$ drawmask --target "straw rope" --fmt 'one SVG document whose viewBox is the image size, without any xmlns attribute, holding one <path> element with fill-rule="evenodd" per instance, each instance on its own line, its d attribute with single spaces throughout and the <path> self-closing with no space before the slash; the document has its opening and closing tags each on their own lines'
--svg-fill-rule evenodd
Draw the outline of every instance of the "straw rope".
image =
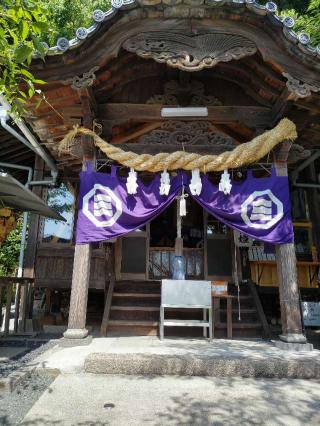
<svg viewBox="0 0 320 426">
<path fill-rule="evenodd" d="M 289 140 L 294 141 L 297 137 L 296 126 L 289 119 L 283 118 L 276 127 L 271 130 L 267 131 L 248 142 L 239 145 L 231 151 L 227 151 L 217 155 L 203 155 L 196 153 L 190 153 L 183 151 L 177 151 L 173 153 L 159 153 L 154 155 L 148 154 L 138 154 L 130 151 L 126 151 L 105 141 L 93 131 L 82 127 L 76 127 L 68 133 L 59 145 L 59 152 L 69 152 L 78 135 L 88 135 L 92 137 L 95 144 L 107 157 L 129 168 L 133 168 L 137 171 L 142 171 L 157 172 L 165 170 L 174 170 L 179 169 L 190 170 L 199 169 L 204 172 L 219 171 L 226 169 L 236 168 L 253 163 L 259 160 L 269 153 L 275 146 L 285 140 Z"/>
</svg>

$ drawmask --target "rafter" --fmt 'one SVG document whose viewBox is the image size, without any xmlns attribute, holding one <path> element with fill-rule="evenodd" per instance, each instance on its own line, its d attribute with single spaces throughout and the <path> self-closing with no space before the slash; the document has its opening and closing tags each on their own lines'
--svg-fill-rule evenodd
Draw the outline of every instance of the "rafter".
<svg viewBox="0 0 320 426">
<path fill-rule="evenodd" d="M 160 122 L 148 123 L 143 125 L 133 130 L 128 131 L 124 133 L 113 137 L 110 141 L 111 144 L 121 144 L 129 142 L 151 131 L 160 127 L 162 122 L 158 121 Z"/>
</svg>

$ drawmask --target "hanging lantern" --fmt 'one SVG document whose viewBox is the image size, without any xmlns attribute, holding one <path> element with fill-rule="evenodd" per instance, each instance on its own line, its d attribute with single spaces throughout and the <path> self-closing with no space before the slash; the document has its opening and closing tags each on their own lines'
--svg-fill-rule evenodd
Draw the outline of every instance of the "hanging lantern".
<svg viewBox="0 0 320 426">
<path fill-rule="evenodd" d="M 161 173 L 160 186 L 160 195 L 165 195 L 167 196 L 169 194 L 171 186 L 170 180 L 170 176 L 166 169 Z"/>
<path fill-rule="evenodd" d="M 137 174 L 133 168 L 130 168 L 130 171 L 127 180 L 126 185 L 128 194 L 133 195 L 137 193 L 137 189 L 138 185 L 137 180 Z"/>
<path fill-rule="evenodd" d="M 198 169 L 194 169 L 196 170 L 192 170 L 192 176 L 191 181 L 189 186 L 191 194 L 194 195 L 200 195 L 202 190 L 202 183 L 200 175 L 200 170 Z"/>
<path fill-rule="evenodd" d="M 221 175 L 221 179 L 219 185 L 219 191 L 223 192 L 225 195 L 229 195 L 231 191 L 232 187 L 230 176 L 230 175 L 228 172 L 228 170 L 224 170 L 223 174 Z"/>
</svg>

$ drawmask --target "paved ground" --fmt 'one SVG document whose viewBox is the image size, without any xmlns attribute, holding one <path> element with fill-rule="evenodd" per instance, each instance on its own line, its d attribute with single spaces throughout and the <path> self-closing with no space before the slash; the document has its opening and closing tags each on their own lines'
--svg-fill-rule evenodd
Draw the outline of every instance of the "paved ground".
<svg viewBox="0 0 320 426">
<path fill-rule="evenodd" d="M 259 340 L 229 340 L 219 339 L 209 342 L 203 339 L 166 339 L 162 342 L 156 337 L 119 337 L 95 338 L 90 345 L 67 348 L 57 346 L 44 354 L 39 359 L 41 367 L 60 371 L 62 373 L 68 373 L 83 372 L 85 359 L 91 354 L 95 353 L 116 354 L 127 354 L 161 355 L 206 356 L 220 358 L 230 358 L 260 360 L 272 360 L 276 361 L 291 360 L 301 360 L 305 361 L 314 360 L 320 360 L 320 351 L 316 350 L 309 352 L 291 352 L 283 351 L 277 348 L 270 342 Z"/>
<path fill-rule="evenodd" d="M 46 390 L 53 380 L 53 378 L 48 376 L 32 374 L 31 376 L 26 379 L 15 388 L 12 393 L 7 392 L 1 393 L 0 391 L 0 426 L 12 426 L 20 423 L 33 405 L 39 398 L 43 392 Z"/>
<path fill-rule="evenodd" d="M 245 425 L 284 425 L 288 426 L 320 424 L 320 382 L 296 380 L 262 380 L 231 378 L 226 379 L 191 377 L 172 377 L 103 376 L 79 373 L 59 375 L 32 408 L 22 422 L 23 426 L 71 426 L 90 425 L 99 426 L 104 425 L 125 426 L 138 425 L 168 426 Z"/>
</svg>

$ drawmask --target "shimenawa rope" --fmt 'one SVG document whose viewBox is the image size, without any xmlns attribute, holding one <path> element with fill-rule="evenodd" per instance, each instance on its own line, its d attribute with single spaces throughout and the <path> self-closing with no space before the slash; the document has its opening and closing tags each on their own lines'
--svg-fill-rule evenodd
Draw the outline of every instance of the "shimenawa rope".
<svg viewBox="0 0 320 426">
<path fill-rule="evenodd" d="M 231 151 L 227 151 L 217 155 L 203 155 L 196 153 L 190 153 L 183 151 L 178 151 L 171 153 L 159 153 L 154 155 L 148 154 L 138 154 L 130 151 L 126 151 L 105 141 L 92 130 L 82 127 L 74 127 L 59 144 L 59 152 L 69 152 L 75 142 L 75 138 L 80 135 L 87 135 L 92 137 L 95 144 L 106 156 L 124 166 L 140 171 L 158 172 L 165 170 L 175 170 L 179 169 L 190 170 L 199 169 L 204 172 L 219 171 L 226 169 L 236 168 L 253 163 L 259 160 L 269 153 L 275 146 L 285 140 L 289 140 L 294 141 L 297 137 L 296 125 L 288 119 L 285 118 L 280 121 L 276 127 L 261 134 L 250 141 L 237 146 Z"/>
</svg>

